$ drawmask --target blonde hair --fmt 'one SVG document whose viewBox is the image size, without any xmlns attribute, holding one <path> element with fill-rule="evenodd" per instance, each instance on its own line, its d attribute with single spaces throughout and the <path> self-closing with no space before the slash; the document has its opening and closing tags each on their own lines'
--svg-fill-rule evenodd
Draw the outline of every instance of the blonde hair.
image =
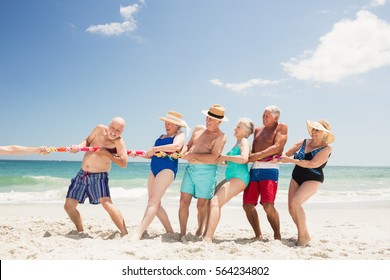
<svg viewBox="0 0 390 280">
<path fill-rule="evenodd" d="M 238 123 L 242 123 L 244 125 L 245 129 L 245 130 L 248 134 L 247 137 L 249 137 L 252 133 L 253 135 L 254 130 L 254 126 L 255 126 L 253 121 L 251 119 L 247 118 L 241 118 Z"/>
<path fill-rule="evenodd" d="M 318 121 L 324 128 L 330 131 L 331 131 L 331 126 L 327 120 L 323 119 L 322 119 Z"/>
<path fill-rule="evenodd" d="M 318 121 L 323 127 L 329 131 L 331 131 L 331 126 L 327 120 L 323 119 L 322 119 Z M 323 140 L 326 144 L 328 142 L 329 134 L 330 133 L 326 132 L 326 136 L 324 136 Z"/>
</svg>

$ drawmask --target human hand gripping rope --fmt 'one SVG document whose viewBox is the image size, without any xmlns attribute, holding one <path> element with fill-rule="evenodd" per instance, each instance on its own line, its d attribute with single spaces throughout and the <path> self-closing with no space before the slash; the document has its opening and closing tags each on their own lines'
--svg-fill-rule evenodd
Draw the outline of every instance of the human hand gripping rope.
<svg viewBox="0 0 390 280">
<path fill-rule="evenodd" d="M 174 160 L 182 157 L 182 154 L 179 152 L 169 152 L 159 151 L 155 153 L 155 157 L 156 156 L 160 158 L 162 157 L 163 158 L 167 157 L 171 160 Z"/>
</svg>

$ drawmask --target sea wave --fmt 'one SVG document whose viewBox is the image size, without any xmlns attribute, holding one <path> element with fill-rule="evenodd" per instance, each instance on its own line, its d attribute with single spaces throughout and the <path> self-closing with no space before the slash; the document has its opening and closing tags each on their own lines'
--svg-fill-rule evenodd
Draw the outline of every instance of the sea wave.
<svg viewBox="0 0 390 280">
<path fill-rule="evenodd" d="M 337 192 L 333 191 L 320 191 L 311 198 L 310 197 L 309 203 L 339 203 L 346 202 L 375 201 L 390 201 L 390 190 L 383 191 L 375 190 L 367 190 L 365 191 L 341 191 Z M 67 188 L 65 187 L 59 189 L 42 191 L 30 192 L 13 191 L 0 193 L 0 204 L 36 203 L 63 203 L 65 199 Z M 113 202 L 142 202 L 146 203 L 148 198 L 147 188 L 132 188 L 128 189 L 121 187 L 113 187 L 110 191 Z M 180 197 L 180 191 L 176 189 L 166 191 L 163 200 L 165 201 L 172 202 L 179 201 Z M 280 190 L 277 194 L 276 203 L 287 203 L 288 195 L 287 190 Z M 242 193 L 233 198 L 231 203 L 238 205 L 242 205 Z M 88 203 L 88 198 L 85 202 Z"/>
<path fill-rule="evenodd" d="M 14 204 L 29 203 L 27 204 L 34 203 L 63 203 L 66 194 L 66 190 L 48 190 L 50 191 L 36 192 L 21 192 L 13 191 L 5 193 L 0 193 L 0 204 Z"/>
<path fill-rule="evenodd" d="M 0 161 L 0 203 L 63 203 L 71 179 L 81 167 L 79 162 L 14 161 Z M 349 202 L 390 200 L 390 167 L 334 167 L 328 166 L 326 170 L 325 182 L 321 186 L 317 193 L 307 203 L 316 203 Z M 147 203 L 148 176 L 150 168 L 148 163 L 129 163 L 128 168 L 122 169 L 114 165 L 110 173 L 109 185 L 113 202 L 138 202 Z M 287 203 L 289 181 L 290 183 L 292 166 L 282 165 L 280 169 L 280 177 L 276 202 Z M 179 163 L 179 171 L 175 181 L 170 185 L 162 200 L 177 202 L 180 198 L 180 188 L 184 172 L 185 165 Z M 242 205 L 242 193 L 234 198 L 231 203 Z M 223 179 L 225 170 L 219 166 L 217 177 L 218 181 Z"/>
</svg>

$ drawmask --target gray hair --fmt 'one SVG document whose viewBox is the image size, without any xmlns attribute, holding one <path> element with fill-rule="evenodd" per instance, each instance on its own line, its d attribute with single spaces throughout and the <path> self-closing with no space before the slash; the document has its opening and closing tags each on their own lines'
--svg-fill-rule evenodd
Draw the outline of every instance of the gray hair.
<svg viewBox="0 0 390 280">
<path fill-rule="evenodd" d="M 116 116 L 118 117 L 114 117 L 111 121 L 110 124 L 115 123 L 119 124 L 120 125 L 124 128 L 126 124 L 125 120 L 123 120 L 125 119 L 119 116 Z"/>
<path fill-rule="evenodd" d="M 280 110 L 277 106 L 273 105 L 269 105 L 271 106 L 268 106 L 263 110 L 268 111 L 272 114 L 273 117 L 278 117 L 279 120 L 280 114 Z"/>
<path fill-rule="evenodd" d="M 245 129 L 245 130 L 248 134 L 247 137 L 249 137 L 252 133 L 253 135 L 255 124 L 254 126 L 254 122 L 251 119 L 247 118 L 241 118 L 238 123 L 242 123 L 244 125 Z"/>
</svg>

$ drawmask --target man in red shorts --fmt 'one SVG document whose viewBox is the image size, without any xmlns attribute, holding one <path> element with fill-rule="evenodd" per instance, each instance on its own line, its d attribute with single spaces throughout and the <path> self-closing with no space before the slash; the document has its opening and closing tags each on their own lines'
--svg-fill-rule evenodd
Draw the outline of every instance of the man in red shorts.
<svg viewBox="0 0 390 280">
<path fill-rule="evenodd" d="M 260 228 L 260 224 L 257 212 L 255 207 L 260 197 L 260 203 L 265 211 L 269 222 L 274 232 L 274 239 L 281 239 L 280 230 L 279 214 L 274 206 L 277 191 L 279 172 L 279 163 L 271 160 L 263 160 L 267 158 L 282 154 L 285 145 L 287 141 L 287 134 L 288 128 L 286 124 L 278 123 L 280 115 L 280 109 L 273 105 L 265 108 L 262 118 L 264 125 L 255 129 L 254 138 L 252 146 L 252 152 L 249 158 L 249 162 L 253 162 L 250 172 L 250 183 L 244 191 L 243 198 L 243 206 L 248 220 L 254 230 L 256 239 L 262 240 L 263 238 Z"/>
</svg>

